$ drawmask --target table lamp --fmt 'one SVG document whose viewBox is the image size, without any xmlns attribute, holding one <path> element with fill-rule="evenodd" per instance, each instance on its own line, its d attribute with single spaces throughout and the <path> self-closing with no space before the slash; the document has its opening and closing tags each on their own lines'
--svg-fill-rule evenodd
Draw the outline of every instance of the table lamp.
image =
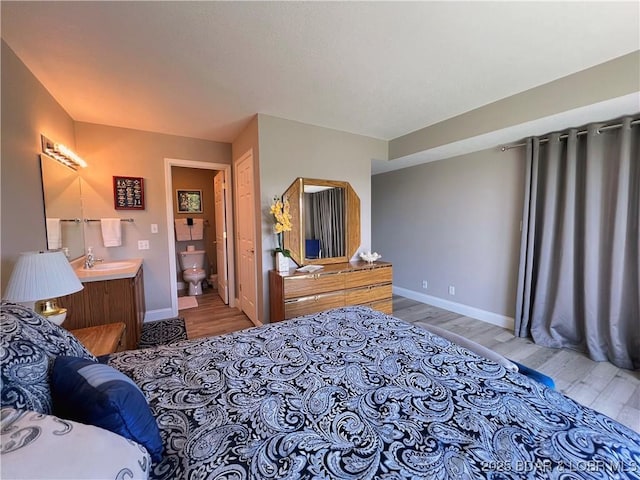
<svg viewBox="0 0 640 480">
<path fill-rule="evenodd" d="M 51 251 L 47 252 L 25 252 L 20 255 L 12 273 L 4 296 L 6 300 L 18 303 L 29 302 L 35 302 L 34 310 L 57 325 L 61 325 L 66 317 L 67 309 L 58 307 L 56 298 L 80 291 L 84 288 L 63 252 L 59 251 Z"/>
</svg>

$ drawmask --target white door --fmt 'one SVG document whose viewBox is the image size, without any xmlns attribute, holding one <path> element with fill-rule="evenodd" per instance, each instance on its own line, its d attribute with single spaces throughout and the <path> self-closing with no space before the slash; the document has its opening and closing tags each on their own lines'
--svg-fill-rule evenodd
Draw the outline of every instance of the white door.
<svg viewBox="0 0 640 480">
<path fill-rule="evenodd" d="M 224 171 L 218 171 L 214 177 L 214 189 L 216 240 L 215 242 L 217 262 L 217 273 L 218 293 L 225 304 L 229 304 L 228 281 L 227 237 L 226 207 L 225 196 L 226 183 Z"/>
<path fill-rule="evenodd" d="M 257 309 L 257 276 L 255 246 L 255 224 L 253 156 L 251 150 L 238 160 L 236 168 L 236 189 L 238 201 L 237 231 L 238 239 L 240 276 L 239 281 L 240 297 L 240 308 L 255 324 L 258 320 Z"/>
</svg>

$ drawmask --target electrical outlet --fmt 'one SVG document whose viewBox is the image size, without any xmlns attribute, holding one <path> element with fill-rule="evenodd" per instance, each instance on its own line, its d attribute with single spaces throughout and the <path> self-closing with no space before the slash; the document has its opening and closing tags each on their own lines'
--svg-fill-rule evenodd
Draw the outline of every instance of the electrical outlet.
<svg viewBox="0 0 640 480">
<path fill-rule="evenodd" d="M 455 286 L 451 285 L 448 287 L 448 291 L 449 295 L 454 296 L 455 296 Z"/>
<path fill-rule="evenodd" d="M 422 288 L 424 289 L 428 289 L 428 282 L 427 280 L 423 280 L 422 283 Z"/>
<path fill-rule="evenodd" d="M 158 224 L 151 224 L 151 233 L 158 233 Z"/>
<path fill-rule="evenodd" d="M 138 249 L 141 250 L 149 250 L 150 247 L 149 242 L 148 240 L 139 240 L 138 243 Z"/>
</svg>

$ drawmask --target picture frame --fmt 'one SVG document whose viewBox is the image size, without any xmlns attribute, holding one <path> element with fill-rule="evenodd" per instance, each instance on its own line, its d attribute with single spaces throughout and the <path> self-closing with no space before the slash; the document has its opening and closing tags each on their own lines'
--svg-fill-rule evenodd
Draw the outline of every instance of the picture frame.
<svg viewBox="0 0 640 480">
<path fill-rule="evenodd" d="M 144 177 L 113 176 L 114 208 L 117 210 L 145 210 L 144 184 Z"/>
<path fill-rule="evenodd" d="M 178 213 L 202 213 L 202 190 L 186 189 L 176 189 L 177 203 L 177 209 Z"/>
</svg>

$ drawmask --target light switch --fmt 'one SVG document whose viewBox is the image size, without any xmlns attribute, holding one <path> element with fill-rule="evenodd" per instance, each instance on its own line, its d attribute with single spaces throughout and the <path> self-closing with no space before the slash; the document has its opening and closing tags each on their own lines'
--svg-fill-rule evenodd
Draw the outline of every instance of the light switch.
<svg viewBox="0 0 640 480">
<path fill-rule="evenodd" d="M 158 224 L 151 224 L 151 233 L 158 233 Z"/>
<path fill-rule="evenodd" d="M 150 247 L 149 242 L 148 240 L 139 240 L 138 243 L 138 249 L 141 250 L 149 250 Z"/>
</svg>

